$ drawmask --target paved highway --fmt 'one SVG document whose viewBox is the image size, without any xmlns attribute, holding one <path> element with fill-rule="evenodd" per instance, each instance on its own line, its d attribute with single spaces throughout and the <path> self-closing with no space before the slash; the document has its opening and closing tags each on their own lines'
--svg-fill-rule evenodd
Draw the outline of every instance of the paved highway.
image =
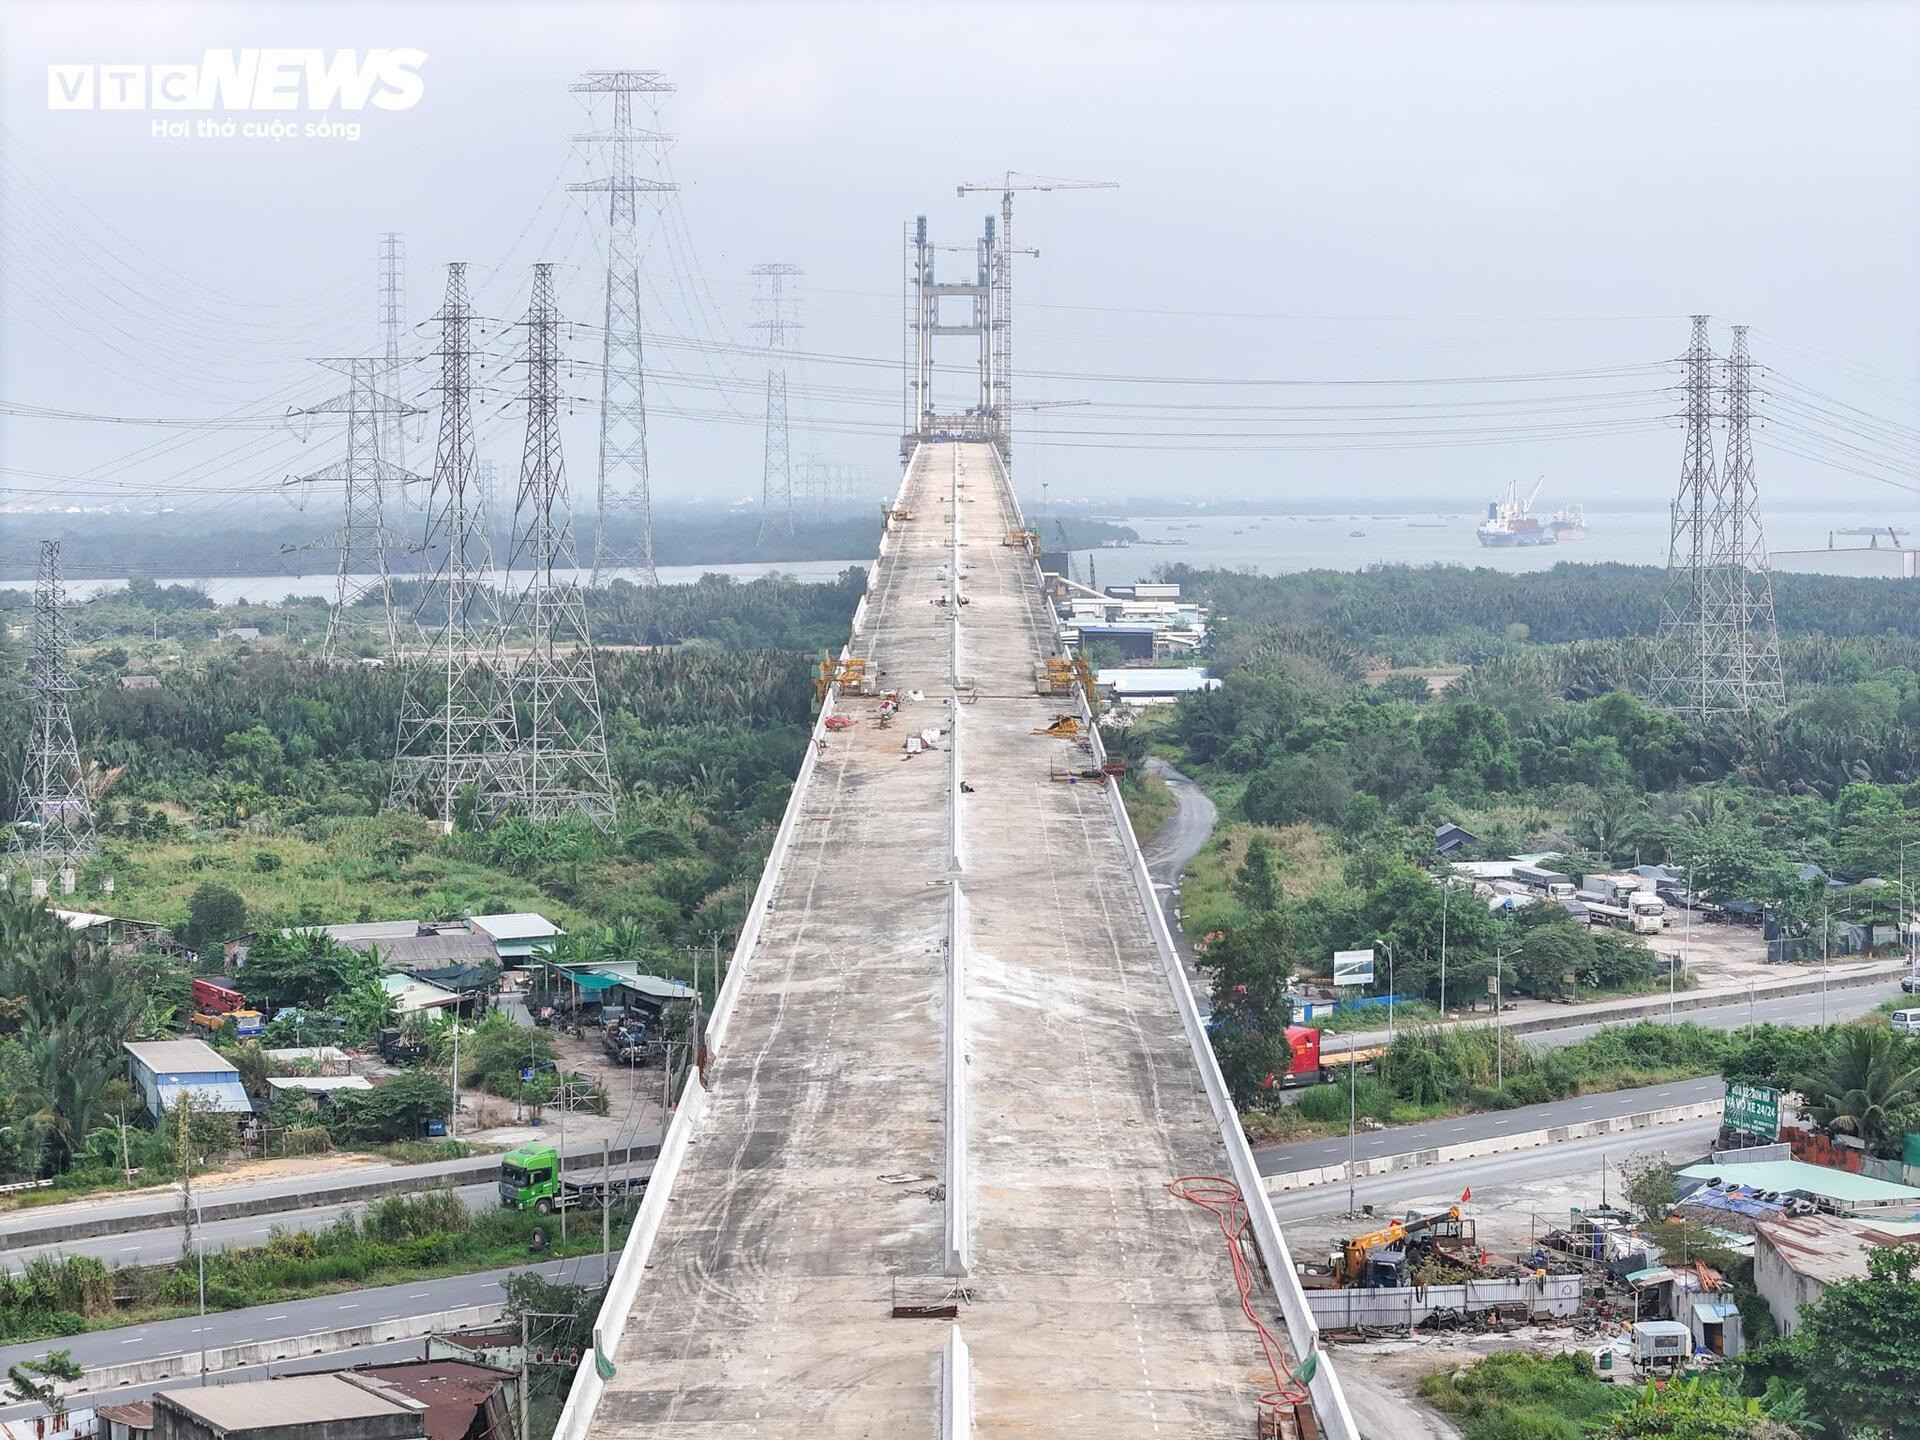
<svg viewBox="0 0 1920 1440">
<path fill-rule="evenodd" d="M 1456 1117 L 1358 1134 L 1355 1152 L 1362 1159 L 1407 1153 L 1434 1147 L 1713 1100 L 1724 1094 L 1724 1084 L 1717 1076 L 1607 1093 L 1582 1096 L 1526 1107 Z M 1348 1138 L 1342 1137 L 1258 1148 L 1253 1152 L 1263 1174 L 1271 1175 L 1344 1162 L 1348 1157 Z"/>
<path fill-rule="evenodd" d="M 1175 800 L 1175 811 L 1155 834 L 1141 839 L 1141 848 L 1174 943 L 1182 959 L 1203 1018 L 1210 1013 L 1209 990 L 1180 917 L 1180 889 L 1186 867 L 1210 837 L 1219 820 L 1217 807 L 1195 782 L 1159 757 L 1148 757 L 1145 768 L 1165 781 Z"/>
<path fill-rule="evenodd" d="M 1565 1142 L 1528 1150 L 1448 1162 L 1359 1180 L 1354 1187 L 1356 1203 L 1388 1213 L 1422 1197 L 1472 1188 L 1477 1191 L 1548 1177 L 1562 1178 L 1592 1171 L 1597 1195 L 1601 1162 L 1613 1163 L 1626 1156 L 1656 1150 L 1695 1156 L 1705 1153 L 1719 1125 L 1711 1119 Z M 1347 1212 L 1349 1187 L 1343 1181 L 1271 1196 L 1271 1204 L 1282 1225 Z"/>
<path fill-rule="evenodd" d="M 325 1174 L 310 1173 L 253 1181 L 223 1176 L 195 1182 L 200 1202 L 207 1210 L 244 1203 L 279 1218 L 326 1206 L 329 1192 L 389 1181 L 407 1181 L 409 1189 L 429 1190 L 444 1184 L 491 1182 L 497 1172 L 498 1154 L 484 1154 L 461 1160 L 414 1164 L 342 1164 Z M 106 1221 L 114 1233 L 134 1232 L 147 1227 L 178 1233 L 178 1218 L 182 1202 L 178 1191 L 169 1186 L 142 1190 L 122 1195 L 108 1193 L 73 1202 L 0 1211 L 0 1254 L 12 1254 L 17 1248 L 16 1236 L 72 1221 L 96 1225 Z M 568 1147 L 568 1161 L 598 1164 L 601 1151 L 598 1142 Z M 656 1144 L 658 1134 L 635 1135 L 635 1146 Z M 273 1211 L 292 1200 L 306 1200 L 298 1210 Z M 78 1253 L 75 1242 L 68 1242 L 68 1253 Z M 351 1202 L 335 1199 L 335 1209 Z M 217 1222 L 209 1220 L 207 1229 L 211 1234 Z"/>
<path fill-rule="evenodd" d="M 36 1256 L 94 1256 L 112 1265 L 152 1265 L 177 1261 L 185 1245 L 186 1235 L 177 1223 L 169 1227 L 144 1229 L 8 1250 L 5 1264 L 15 1266 Z M 273 1231 L 319 1231 L 343 1215 L 377 1202 L 328 1203 L 303 1209 L 209 1221 L 200 1226 L 201 1243 L 210 1249 L 264 1245 Z M 496 1183 L 463 1186 L 453 1191 L 470 1211 L 479 1212 L 499 1203 Z M 176 1217 L 180 1207 L 176 1198 Z"/>
<path fill-rule="evenodd" d="M 529 1268 L 546 1277 L 598 1281 L 600 1270 L 598 1255 L 369 1289 L 209 1314 L 203 1322 L 194 1316 L 0 1348 L 0 1370 L 58 1347 L 69 1350 L 77 1364 L 91 1368 L 196 1351 L 204 1344 L 209 1348 L 266 1341 L 500 1301 L 505 1277 Z M 333 1358 L 344 1364 L 360 1359 L 359 1351 Z"/>
</svg>

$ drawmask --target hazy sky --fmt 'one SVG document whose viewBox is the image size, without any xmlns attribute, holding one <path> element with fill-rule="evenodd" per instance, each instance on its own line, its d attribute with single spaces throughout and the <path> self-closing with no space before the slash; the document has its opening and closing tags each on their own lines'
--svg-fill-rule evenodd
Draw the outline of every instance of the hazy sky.
<svg viewBox="0 0 1920 1440">
<path fill-rule="evenodd" d="M 1472 507 L 1511 477 L 1546 475 L 1551 499 L 1654 502 L 1672 492 L 1682 437 L 1665 425 L 1690 311 L 1748 324 L 1767 390 L 1758 480 L 1779 504 L 1826 499 L 1911 519 L 1915 495 L 1816 463 L 1816 457 L 1914 482 L 1920 471 L 1920 6 L 1886 3 L 1734 4 L 1098 4 L 170 3 L 0 2 L 0 111 L 7 204 L 0 220 L 0 400 L 129 418 L 270 417 L 336 388 L 303 357 L 373 349 L 379 232 L 405 234 L 410 322 L 432 315 L 446 259 L 468 259 L 484 314 L 518 319 L 533 259 L 560 261 L 569 315 L 598 318 L 598 210 L 563 190 L 594 163 L 568 136 L 589 122 L 568 82 L 589 67 L 657 68 L 679 88 L 660 106 L 678 198 L 648 215 L 654 471 L 661 495 L 736 498 L 758 490 L 760 381 L 749 266 L 783 260 L 803 267 L 805 365 L 794 404 L 816 423 L 793 446 L 886 475 L 897 462 L 902 221 L 926 212 L 940 241 L 970 245 L 992 201 L 953 188 L 1004 169 L 1120 182 L 1118 189 L 1021 197 L 1016 238 L 1043 251 L 1020 267 L 1016 304 L 1021 397 L 1067 403 L 1021 416 L 1020 478 L 1060 495 L 1430 496 L 1439 509 Z M 202 52 L 255 46 L 425 50 L 424 96 L 411 110 L 359 112 L 360 140 L 154 138 L 155 112 L 48 109 L 48 64 L 197 61 Z M 191 496 L 207 512 L 334 459 L 333 432 L 136 426 L 16 415 L 0 419 L 0 477 L 14 498 Z M 484 446 L 512 470 L 520 427 L 502 328 Z M 594 414 L 583 404 L 568 420 L 568 468 L 579 496 L 592 490 Z M 565 387 L 589 400 L 599 380 L 583 365 Z M 426 364 L 405 377 L 409 395 L 432 384 Z M 421 323 L 407 349 L 432 350 L 433 327 Z M 569 352 L 590 361 L 598 341 L 582 332 Z"/>
</svg>

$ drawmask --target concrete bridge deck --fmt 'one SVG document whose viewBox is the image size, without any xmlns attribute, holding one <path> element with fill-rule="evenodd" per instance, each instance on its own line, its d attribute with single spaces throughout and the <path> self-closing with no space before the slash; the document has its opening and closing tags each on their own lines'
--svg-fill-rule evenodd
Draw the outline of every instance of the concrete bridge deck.
<svg viewBox="0 0 1920 1440">
<path fill-rule="evenodd" d="M 1229 1173 L 1227 1156 L 1103 787 L 1052 781 L 1051 769 L 1090 761 L 1070 743 L 1033 734 L 1072 702 L 1035 694 L 1034 669 L 1053 641 L 1028 554 L 1003 542 L 1019 515 L 989 446 L 953 443 L 920 446 L 901 492 L 905 508 L 874 574 L 856 645 L 884 688 L 923 692 L 883 729 L 876 699 L 842 695 L 835 710 L 855 725 L 828 737 L 796 802 L 793 826 L 704 1097 L 706 1109 L 671 1188 L 644 1264 L 588 1428 L 603 1437 L 936 1437 L 957 1426 L 990 1436 L 1249 1437 L 1270 1370 L 1239 1302 L 1227 1247 L 1214 1217 L 1167 1192 L 1175 1176 Z M 950 724 L 961 747 L 907 756 L 906 737 Z M 956 1322 L 894 1316 L 899 1301 L 956 1305 Z M 1271 1320 L 1275 1299 L 1263 1284 L 1255 1304 Z M 946 1352 L 957 1328 L 972 1362 Z"/>
</svg>

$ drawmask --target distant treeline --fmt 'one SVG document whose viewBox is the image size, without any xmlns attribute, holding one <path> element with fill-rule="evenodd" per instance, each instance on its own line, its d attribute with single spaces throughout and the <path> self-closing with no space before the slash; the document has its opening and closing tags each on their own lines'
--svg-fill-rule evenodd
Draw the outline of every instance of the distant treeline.
<svg viewBox="0 0 1920 1440">
<path fill-rule="evenodd" d="M 1324 628 L 1361 644 L 1382 646 L 1411 637 L 1442 638 L 1476 632 L 1498 636 L 1524 625 L 1524 638 L 1540 644 L 1651 634 L 1656 627 L 1665 575 L 1658 567 L 1562 563 L 1544 571 L 1523 573 L 1454 566 L 1383 566 L 1357 572 L 1318 570 L 1270 577 L 1172 564 L 1165 575 L 1240 622 Z M 1836 636 L 1912 635 L 1920 632 L 1920 582 L 1778 573 L 1772 580 L 1778 622 L 1783 633 L 1817 633 Z"/>
<path fill-rule="evenodd" d="M 158 574 L 175 579 L 245 576 L 311 576 L 331 573 L 337 567 L 337 516 L 266 514 L 226 525 L 202 515 L 0 516 L 0 580 L 33 579 L 41 538 L 61 538 L 63 570 L 69 580 Z M 687 507 L 655 510 L 654 556 L 659 567 L 813 561 L 862 561 L 875 554 L 881 526 L 879 505 L 797 521 L 791 534 L 778 527 L 762 541 L 758 510 L 718 512 Z M 1064 522 L 1072 546 L 1081 548 L 1136 535 L 1126 527 L 1075 518 Z M 421 567 L 420 552 L 398 538 L 388 554 L 391 572 L 413 573 Z M 581 565 L 591 566 L 595 531 L 585 516 L 575 527 Z M 512 556 L 512 535 L 501 525 L 491 539 L 496 567 L 505 569 Z M 404 523 L 389 523 L 398 535 L 412 535 L 421 527 L 417 515 Z M 633 537 L 617 527 L 612 532 L 621 549 L 629 549 Z"/>
</svg>

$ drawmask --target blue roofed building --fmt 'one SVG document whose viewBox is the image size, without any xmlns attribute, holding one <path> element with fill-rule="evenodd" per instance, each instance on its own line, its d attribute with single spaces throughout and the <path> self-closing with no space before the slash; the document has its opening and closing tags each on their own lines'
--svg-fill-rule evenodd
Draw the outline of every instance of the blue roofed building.
<svg viewBox="0 0 1920 1440">
<path fill-rule="evenodd" d="M 189 1094 L 194 1107 L 216 1113 L 251 1115 L 254 1109 L 236 1067 L 199 1039 L 124 1043 L 129 1059 L 129 1079 L 141 1096 L 148 1114 L 158 1121 L 182 1094 Z"/>
</svg>

